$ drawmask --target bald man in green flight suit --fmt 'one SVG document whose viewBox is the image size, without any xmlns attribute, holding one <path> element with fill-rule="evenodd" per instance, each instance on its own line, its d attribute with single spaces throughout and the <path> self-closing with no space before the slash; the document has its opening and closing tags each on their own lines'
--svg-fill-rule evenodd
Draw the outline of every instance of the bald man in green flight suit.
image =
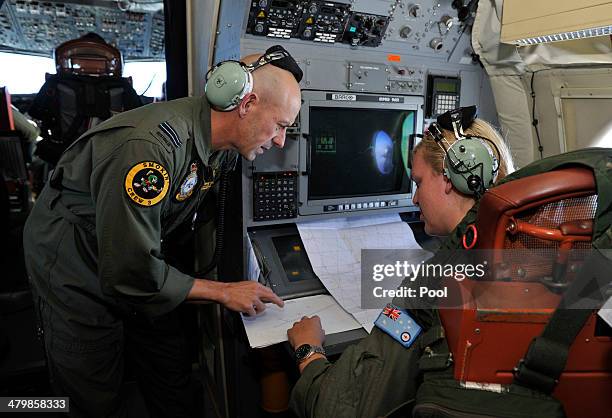
<svg viewBox="0 0 612 418">
<path fill-rule="evenodd" d="M 125 402 L 120 392 L 123 377 L 124 357 L 133 367 L 150 416 L 192 416 L 194 412 L 190 365 L 176 311 L 177 306 L 187 300 L 208 300 L 220 303 L 229 309 L 253 315 L 265 309 L 265 302 L 284 304 L 270 289 L 252 281 L 225 283 L 188 276 L 166 262 L 163 241 L 182 223 L 190 221 L 225 163 L 231 166 L 238 153 L 249 161 L 273 146 L 283 148 L 286 130 L 295 120 L 301 104 L 299 82 L 302 74 L 292 57 L 280 47 L 272 47 L 265 54 L 246 57 L 243 62 L 261 64 L 244 68 L 252 76 L 252 89 L 242 91 L 232 109 L 213 110 L 206 96 L 157 103 L 120 114 L 87 132 L 66 150 L 28 219 L 24 234 L 26 261 L 36 303 L 40 315 L 52 387 L 57 395 L 70 397 L 70 415 L 88 417 L 126 416 Z M 283 53 L 274 60 L 260 60 L 281 48 Z"/>
</svg>

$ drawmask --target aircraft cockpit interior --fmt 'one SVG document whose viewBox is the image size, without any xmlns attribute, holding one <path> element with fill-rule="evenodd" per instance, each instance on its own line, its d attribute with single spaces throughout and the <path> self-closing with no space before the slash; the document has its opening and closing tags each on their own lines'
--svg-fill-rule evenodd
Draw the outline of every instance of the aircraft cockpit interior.
<svg viewBox="0 0 612 418">
<path fill-rule="evenodd" d="M 396 417 L 603 418 L 612 415 L 612 226 L 612 1 L 441 0 L 0 0 L 0 226 L 2 233 L 0 296 L 0 412 L 39 412 L 46 416 L 103 417 Z"/>
</svg>

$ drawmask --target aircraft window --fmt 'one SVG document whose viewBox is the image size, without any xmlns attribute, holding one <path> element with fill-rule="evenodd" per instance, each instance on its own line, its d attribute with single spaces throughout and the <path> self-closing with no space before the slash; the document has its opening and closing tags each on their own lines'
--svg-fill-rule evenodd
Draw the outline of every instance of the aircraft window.
<svg viewBox="0 0 612 418">
<path fill-rule="evenodd" d="M 49 57 L 1 52 L 0 53 L 0 86 L 7 86 L 10 94 L 28 94 L 37 93 L 45 81 L 45 73 L 55 73 L 55 67 L 53 59 Z"/>
<path fill-rule="evenodd" d="M 162 97 L 162 85 L 166 80 L 166 65 L 165 61 L 133 61 L 131 62 L 126 62 L 124 66 L 123 75 L 125 77 L 131 76 L 133 81 L 133 87 L 138 94 L 150 97 Z"/>
<path fill-rule="evenodd" d="M 561 137 L 565 142 L 565 150 L 568 151 L 589 147 L 612 147 L 612 122 L 609 115 L 612 114 L 612 97 L 602 97 L 606 92 L 601 93 L 603 89 L 593 88 L 585 94 L 590 93 L 594 97 L 563 97 L 561 102 L 562 106 L 563 126 L 559 133 Z M 582 94 L 582 89 L 578 89 Z"/>
<path fill-rule="evenodd" d="M 38 92 L 45 81 L 45 73 L 56 74 L 53 58 L 40 56 L 0 52 L 0 86 L 7 86 L 10 94 L 33 94 Z M 132 76 L 134 88 L 138 94 L 150 97 L 162 97 L 162 85 L 166 79 L 166 70 L 165 61 L 134 61 L 125 63 L 123 73 L 124 77 Z"/>
</svg>

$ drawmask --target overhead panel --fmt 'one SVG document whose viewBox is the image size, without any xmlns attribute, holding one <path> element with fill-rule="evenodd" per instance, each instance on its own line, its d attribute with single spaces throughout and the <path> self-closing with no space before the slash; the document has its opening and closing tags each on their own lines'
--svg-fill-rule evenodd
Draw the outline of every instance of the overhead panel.
<svg viewBox="0 0 612 418">
<path fill-rule="evenodd" d="M 405 0 L 339 0 L 332 2 L 317 0 L 251 0 L 245 27 L 245 39 L 299 42 L 345 48 L 360 48 L 364 53 L 368 51 L 392 51 L 398 54 L 424 56 L 450 63 L 469 64 L 473 61 L 470 41 L 470 34 L 476 3 L 468 0 L 442 1 L 437 2 Z"/>
<path fill-rule="evenodd" d="M 331 43 L 342 42 L 357 46 L 378 46 L 381 42 L 389 22 L 389 17 L 384 15 L 378 15 L 353 11 L 351 4 L 314 0 L 252 0 L 247 29 L 247 33 L 257 36 L 264 36 L 272 38 L 298 38 L 304 40 L 323 43 Z"/>
<path fill-rule="evenodd" d="M 77 4 L 70 2 L 63 2 L 16 0 L 6 0 L 0 10 L 0 49 L 32 53 L 50 56 L 58 45 L 66 41 L 80 37 L 90 32 L 94 32 L 101 36 L 109 43 L 122 51 L 124 59 L 164 59 L 164 19 L 163 12 L 135 12 L 119 10 L 117 2 L 109 1 L 85 2 L 88 4 Z"/>
</svg>

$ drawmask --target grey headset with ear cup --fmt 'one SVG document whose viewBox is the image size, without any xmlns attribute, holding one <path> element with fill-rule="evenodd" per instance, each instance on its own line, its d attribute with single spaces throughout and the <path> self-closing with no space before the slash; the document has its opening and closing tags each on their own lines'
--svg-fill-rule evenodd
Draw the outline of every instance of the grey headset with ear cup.
<svg viewBox="0 0 612 418">
<path fill-rule="evenodd" d="M 285 51 L 275 51 L 261 56 L 257 61 L 252 64 L 247 64 L 237 61 L 225 61 L 221 62 L 210 69 L 206 76 L 205 94 L 208 101 L 215 110 L 224 111 L 230 111 L 237 107 L 238 105 L 246 95 L 252 92 L 253 86 L 253 79 L 252 72 L 261 67 L 274 61 L 283 59 L 291 56 Z"/>
<path fill-rule="evenodd" d="M 463 127 L 469 127 L 476 118 L 476 105 L 452 110 L 441 115 L 437 119 L 428 129 L 437 144 L 445 151 L 444 166 L 444 174 L 456 189 L 462 193 L 479 197 L 492 185 L 496 179 L 499 167 L 499 161 L 492 147 L 499 153 L 496 145 L 489 139 L 464 133 Z M 456 141 L 450 146 L 442 134 L 440 127 L 454 132 Z"/>
</svg>

